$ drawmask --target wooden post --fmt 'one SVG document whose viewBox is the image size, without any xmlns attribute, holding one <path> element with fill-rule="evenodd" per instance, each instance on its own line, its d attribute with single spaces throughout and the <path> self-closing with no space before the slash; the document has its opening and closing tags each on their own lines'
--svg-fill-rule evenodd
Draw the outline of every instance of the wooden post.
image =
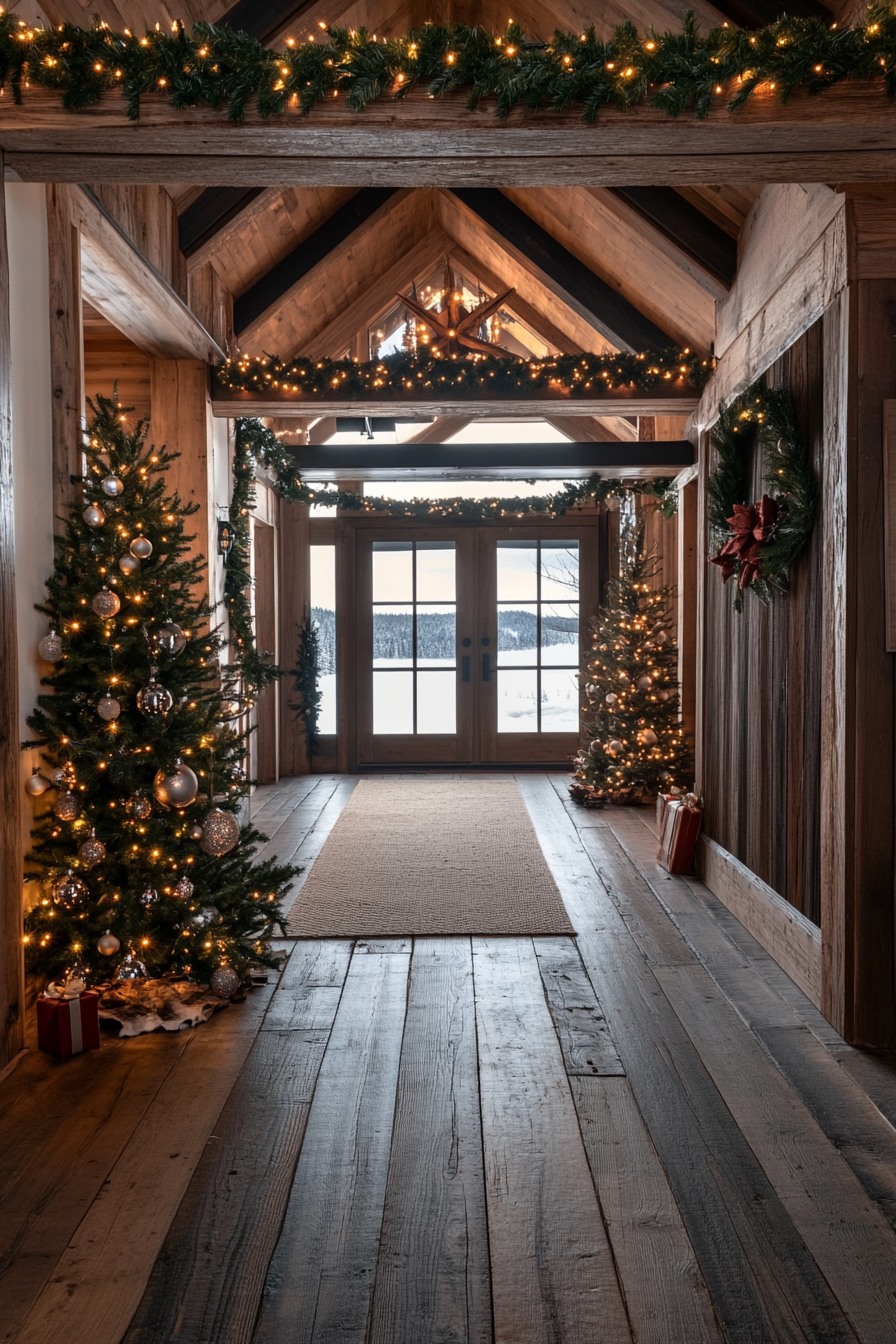
<svg viewBox="0 0 896 1344">
<path fill-rule="evenodd" d="M 279 501 L 279 636 L 282 665 L 292 668 L 295 664 L 299 629 L 310 609 L 309 507 Z M 282 778 L 310 773 L 311 766 L 307 745 L 301 722 L 289 705 L 295 698 L 294 680 L 287 675 L 280 681 L 280 750 L 279 773 Z"/>
<path fill-rule="evenodd" d="M 83 326 L 80 269 L 80 234 L 72 212 L 71 195 L 78 188 L 62 185 L 48 185 L 47 191 L 50 309 L 50 340 L 52 379 L 53 511 L 54 521 L 65 515 L 72 495 L 71 476 L 81 473 L 81 431 L 85 416 L 84 386 Z"/>
<path fill-rule="evenodd" d="M 150 375 L 152 415 L 150 437 L 157 447 L 164 446 L 180 454 L 167 471 L 167 492 L 177 492 L 185 504 L 196 503 L 200 510 L 189 519 L 188 530 L 196 534 L 192 549 L 203 554 L 211 567 L 215 564 L 216 528 L 213 488 L 212 423 L 208 386 L 208 366 L 202 361 L 151 359 Z"/>
<path fill-rule="evenodd" d="M 0 999 L 0 1071 L 22 1050 L 24 1042 L 24 976 L 22 931 L 22 896 L 20 812 L 22 788 L 19 732 L 18 677 L 14 551 L 14 521 L 9 308 L 9 269 L 2 159 L 0 155 L 0 795 L 4 799 L 0 814 Z"/>
<path fill-rule="evenodd" d="M 681 718 L 686 734 L 693 740 L 696 724 L 696 671 L 698 484 L 693 478 L 678 491 L 678 505 L 677 559 L 678 619 L 677 626 Z"/>
</svg>

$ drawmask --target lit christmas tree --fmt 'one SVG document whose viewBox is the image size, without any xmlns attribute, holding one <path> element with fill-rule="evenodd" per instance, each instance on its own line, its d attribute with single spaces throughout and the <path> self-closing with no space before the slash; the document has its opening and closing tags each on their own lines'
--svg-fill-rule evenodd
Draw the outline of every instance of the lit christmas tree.
<svg viewBox="0 0 896 1344">
<path fill-rule="evenodd" d="M 607 602 L 593 621 L 593 640 L 582 677 L 586 699 L 585 730 L 587 741 L 577 755 L 570 793 L 577 802 L 594 805 L 648 801 L 661 791 L 690 788 L 694 761 L 679 721 L 678 658 L 668 601 L 671 589 L 650 586 L 657 569 L 653 556 L 645 553 L 643 527 L 630 527 L 622 531 L 620 574 L 608 582 Z"/>
<path fill-rule="evenodd" d="M 203 557 L 190 556 L 184 520 L 197 509 L 165 494 L 164 471 L 176 454 L 146 446 L 143 422 L 129 433 L 119 404 L 98 396 L 85 447 L 87 465 L 81 500 L 66 523 L 43 610 L 52 628 L 40 645 L 41 658 L 56 665 L 28 722 L 45 766 L 27 784 L 33 796 L 55 787 L 53 805 L 37 819 L 26 879 L 40 884 L 40 894 L 26 916 L 26 956 L 30 969 L 51 980 L 74 963 L 93 980 L 179 974 L 232 994 L 254 963 L 272 964 L 267 941 L 281 917 L 279 900 L 296 869 L 270 861 L 252 866 L 252 856 L 265 837 L 237 820 L 241 800 L 247 792 L 244 741 L 232 726 L 229 671 L 218 662 L 223 639 L 210 628 L 212 613 L 202 593 Z"/>
</svg>

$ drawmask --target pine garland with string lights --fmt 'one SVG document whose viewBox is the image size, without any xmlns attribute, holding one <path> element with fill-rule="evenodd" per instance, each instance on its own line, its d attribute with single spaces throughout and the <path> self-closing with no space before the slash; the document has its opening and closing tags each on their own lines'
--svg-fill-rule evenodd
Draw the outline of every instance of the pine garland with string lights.
<svg viewBox="0 0 896 1344">
<path fill-rule="evenodd" d="M 592 646 L 581 675 L 585 699 L 584 728 L 587 740 L 577 755 L 570 793 L 575 801 L 592 806 L 650 801 L 659 791 L 690 786 L 693 767 L 692 751 L 680 725 L 677 650 L 669 606 L 670 588 L 652 586 L 658 568 L 654 556 L 644 550 L 644 530 L 642 525 L 622 529 L 620 574 L 609 581 L 606 601 L 592 622 Z"/>
<path fill-rule="evenodd" d="M 679 32 L 639 34 L 632 22 L 624 23 L 605 41 L 593 32 L 555 33 L 550 43 L 528 41 L 517 23 L 495 36 L 479 26 L 430 24 L 382 41 L 365 29 L 326 28 L 327 42 L 288 40 L 285 49 L 275 53 L 247 34 L 207 22 L 196 23 L 190 33 L 176 21 L 167 32 L 115 33 L 102 21 L 89 30 L 66 24 L 44 30 L 8 14 L 0 14 L 0 81 L 10 84 L 16 102 L 22 101 L 24 84 L 59 90 L 65 110 L 77 111 L 93 106 L 107 91 L 120 91 L 130 118 L 139 118 L 142 97 L 160 93 L 177 110 L 195 107 L 226 108 L 230 121 L 241 122 L 252 105 L 262 117 L 282 116 L 294 109 L 302 114 L 341 96 L 357 112 L 379 98 L 404 99 L 414 88 L 425 87 L 432 97 L 464 93 L 469 111 L 492 98 L 499 118 L 521 105 L 532 112 L 581 108 L 585 121 L 594 122 L 605 106 L 625 110 L 644 103 L 674 117 L 688 111 L 700 119 L 721 101 L 732 114 L 760 90 L 785 102 L 800 89 L 816 95 L 845 79 L 881 80 L 889 97 L 896 96 L 896 16 L 890 3 L 870 5 L 864 25 L 844 26 L 817 18 L 784 16 L 755 32 L 725 25 L 700 34 L 693 13 L 685 14 Z"/>
<path fill-rule="evenodd" d="M 117 972 L 125 978 L 143 965 L 152 977 L 172 972 L 204 981 L 226 967 L 242 981 L 251 963 L 273 964 L 266 942 L 282 920 L 280 901 L 296 868 L 271 861 L 252 863 L 264 835 L 237 820 L 246 791 L 245 743 L 229 721 L 229 676 L 219 661 L 223 639 L 211 628 L 212 612 L 201 592 L 206 562 L 191 551 L 185 523 L 197 509 L 166 493 L 165 473 L 176 454 L 146 445 L 143 421 L 130 431 L 119 403 L 100 395 L 92 405 L 80 499 L 65 522 L 42 610 L 53 628 L 39 647 L 48 667 L 36 708 L 27 720 L 33 736 L 25 746 L 40 751 L 43 774 L 34 774 L 28 792 L 50 799 L 37 817 L 26 877 L 39 891 L 26 917 L 26 958 L 30 969 L 49 979 L 78 961 L 95 981 Z"/>
</svg>

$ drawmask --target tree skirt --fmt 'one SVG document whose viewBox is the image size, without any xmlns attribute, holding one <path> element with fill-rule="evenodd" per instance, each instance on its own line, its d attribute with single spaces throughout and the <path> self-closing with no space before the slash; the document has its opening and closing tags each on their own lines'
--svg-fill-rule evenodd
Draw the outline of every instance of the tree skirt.
<svg viewBox="0 0 896 1344">
<path fill-rule="evenodd" d="M 288 920 L 288 936 L 300 938 L 356 938 L 470 935 L 491 936 L 568 935 L 574 932 L 515 781 L 498 779 L 445 779 L 423 777 L 411 780 L 362 779 L 355 789 L 299 893 Z"/>
<path fill-rule="evenodd" d="M 120 1023 L 120 1037 L 129 1037 L 157 1030 L 174 1031 L 198 1025 L 208 1020 L 216 1010 L 227 1006 L 230 1001 L 215 994 L 207 987 L 188 980 L 166 979 L 115 981 L 96 987 L 99 996 L 99 1016 L 101 1020 Z"/>
</svg>

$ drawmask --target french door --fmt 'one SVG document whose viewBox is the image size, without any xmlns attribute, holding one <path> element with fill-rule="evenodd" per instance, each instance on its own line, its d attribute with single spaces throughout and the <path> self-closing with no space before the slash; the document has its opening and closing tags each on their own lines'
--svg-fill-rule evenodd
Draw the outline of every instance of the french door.
<svg viewBox="0 0 896 1344">
<path fill-rule="evenodd" d="M 583 637 L 597 602 L 599 519 L 511 526 L 410 526 L 387 520 L 354 528 L 354 587 L 350 646 L 354 653 L 353 687 L 357 766 L 516 764 L 565 764 L 578 746 L 580 701 L 578 681 Z"/>
</svg>

